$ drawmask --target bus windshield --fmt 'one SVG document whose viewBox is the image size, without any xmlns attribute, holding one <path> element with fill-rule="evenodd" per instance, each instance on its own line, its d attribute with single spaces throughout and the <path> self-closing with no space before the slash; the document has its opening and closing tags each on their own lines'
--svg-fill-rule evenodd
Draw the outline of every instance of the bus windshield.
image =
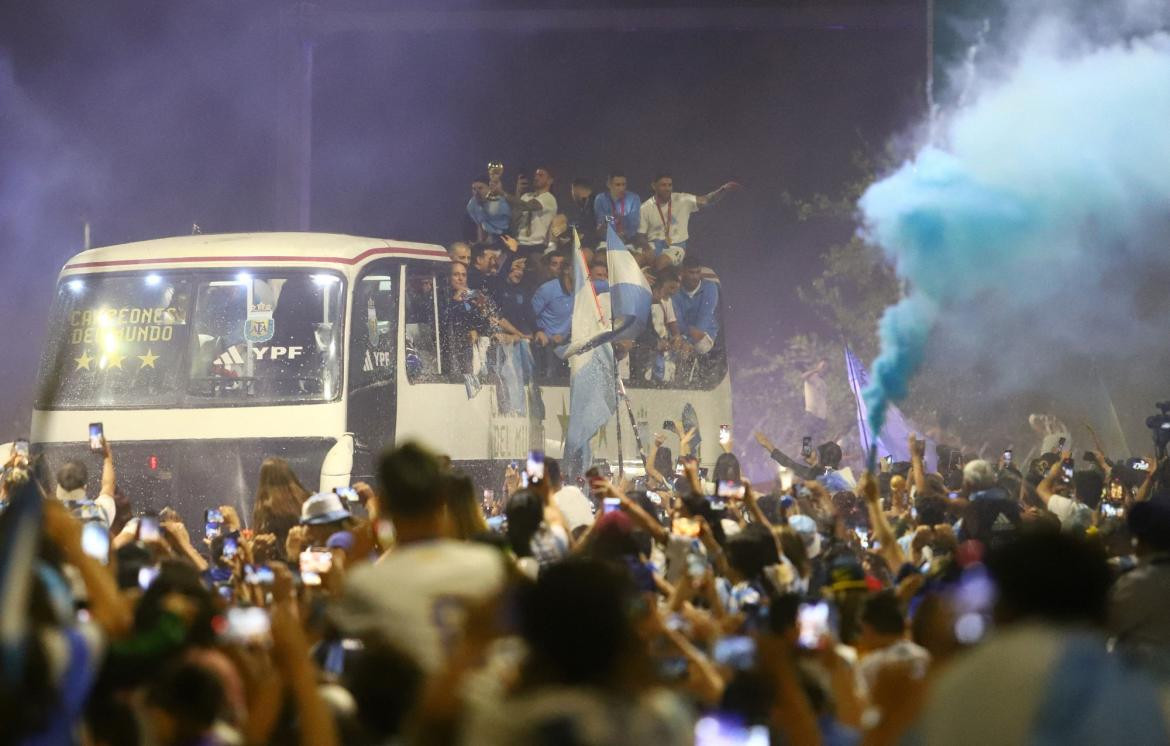
<svg viewBox="0 0 1170 746">
<path fill-rule="evenodd" d="M 343 279 L 329 272 L 274 269 L 270 271 L 202 270 L 163 273 L 103 274 L 65 278 L 57 290 L 37 402 L 39 409 L 154 407 L 201 407 L 333 400 L 340 390 Z"/>
</svg>

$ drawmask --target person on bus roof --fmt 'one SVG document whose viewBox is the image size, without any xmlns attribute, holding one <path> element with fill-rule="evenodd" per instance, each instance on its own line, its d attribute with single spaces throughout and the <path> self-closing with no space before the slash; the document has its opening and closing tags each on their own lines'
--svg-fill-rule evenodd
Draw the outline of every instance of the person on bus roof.
<svg viewBox="0 0 1170 746">
<path fill-rule="evenodd" d="M 693 254 L 689 254 L 683 259 L 681 277 L 681 288 L 672 299 L 672 303 L 680 330 L 687 345 L 699 354 L 705 354 L 711 350 L 718 335 L 718 325 L 716 314 L 719 298 L 719 287 L 717 283 L 702 276 L 702 263 Z"/>
</svg>

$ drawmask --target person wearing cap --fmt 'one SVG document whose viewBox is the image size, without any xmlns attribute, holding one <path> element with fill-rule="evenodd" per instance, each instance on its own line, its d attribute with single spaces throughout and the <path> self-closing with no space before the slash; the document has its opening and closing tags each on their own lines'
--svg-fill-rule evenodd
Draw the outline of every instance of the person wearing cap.
<svg viewBox="0 0 1170 746">
<path fill-rule="evenodd" d="M 339 495 L 332 492 L 315 494 L 303 503 L 300 524 L 306 527 L 306 535 L 310 546 L 325 546 L 332 535 L 345 530 L 352 515 Z"/>
<path fill-rule="evenodd" d="M 815 560 L 821 553 L 821 541 L 816 522 L 812 517 L 802 514 L 797 514 L 788 517 L 788 525 L 802 541 L 808 560 Z"/>
</svg>

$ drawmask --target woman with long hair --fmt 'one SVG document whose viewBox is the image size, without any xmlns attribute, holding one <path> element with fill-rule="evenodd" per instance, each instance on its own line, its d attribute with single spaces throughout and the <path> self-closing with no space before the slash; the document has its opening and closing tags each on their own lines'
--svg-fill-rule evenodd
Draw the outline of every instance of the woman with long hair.
<svg viewBox="0 0 1170 746">
<path fill-rule="evenodd" d="M 252 526 L 255 534 L 276 534 L 276 546 L 282 553 L 289 530 L 299 523 L 302 503 L 309 495 L 287 462 L 281 458 L 269 457 L 261 465 L 259 483 L 252 518 Z"/>
</svg>

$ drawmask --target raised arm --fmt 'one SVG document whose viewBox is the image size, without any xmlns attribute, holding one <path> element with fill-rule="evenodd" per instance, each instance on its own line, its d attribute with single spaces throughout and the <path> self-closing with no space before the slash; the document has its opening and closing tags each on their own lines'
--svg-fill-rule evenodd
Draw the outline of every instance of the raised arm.
<svg viewBox="0 0 1170 746">
<path fill-rule="evenodd" d="M 924 440 L 920 441 L 913 432 L 909 436 L 909 451 L 911 455 L 911 473 L 915 489 L 918 494 L 923 494 L 927 489 L 924 460 L 926 444 Z"/>
<path fill-rule="evenodd" d="M 743 478 L 742 482 L 744 489 L 744 502 L 752 518 L 753 522 L 757 523 L 771 530 L 772 525 L 763 512 L 758 503 L 758 497 L 754 491 L 749 480 Z"/>
<path fill-rule="evenodd" d="M 610 482 L 606 481 L 603 486 L 604 493 L 611 497 L 615 497 L 621 501 L 621 506 L 634 522 L 639 524 L 654 540 L 661 544 L 666 545 L 669 540 L 669 533 L 654 517 L 649 514 L 614 485 Z"/>
<path fill-rule="evenodd" d="M 116 476 L 114 462 L 110 445 L 108 441 L 103 437 L 102 441 L 103 451 L 103 464 L 100 494 L 113 498 L 116 488 Z"/>
<path fill-rule="evenodd" d="M 704 495 L 703 487 L 699 476 L 697 459 L 692 456 L 684 463 L 684 474 L 691 489 L 693 494 L 698 495 Z M 693 434 L 694 430 L 693 428 L 688 435 Z"/>
<path fill-rule="evenodd" d="M 655 433 L 652 448 L 646 463 L 646 472 L 648 477 L 662 484 L 666 484 L 667 480 L 654 466 L 657 456 L 665 441 L 665 436 L 661 433 Z"/>
<path fill-rule="evenodd" d="M 717 189 L 707 194 L 696 197 L 696 201 L 701 208 L 709 205 L 713 205 L 722 200 L 729 192 L 738 190 L 742 187 L 735 181 L 729 181 L 722 185 Z"/>
<path fill-rule="evenodd" d="M 663 635 L 682 655 L 687 660 L 689 668 L 697 675 L 690 677 L 689 683 L 693 688 L 694 694 L 702 701 L 711 706 L 717 705 L 722 695 L 725 682 L 717 669 L 702 651 L 697 648 L 687 637 L 677 630 L 673 630 L 662 621 L 660 612 L 655 606 L 650 612 L 658 616 L 658 625 Z"/>
<path fill-rule="evenodd" d="M 1050 500 L 1055 493 L 1054 488 L 1056 479 L 1062 467 L 1063 460 L 1069 458 L 1069 451 L 1064 451 L 1061 455 L 1061 459 L 1054 463 L 1040 483 L 1037 485 L 1036 492 L 1046 509 Z"/>
<path fill-rule="evenodd" d="M 870 524 L 873 529 L 875 538 L 879 543 L 879 553 L 895 571 L 903 565 L 907 560 L 881 507 L 878 483 L 870 472 L 864 472 L 858 486 L 860 493 L 865 501 L 869 517 Z"/>
<path fill-rule="evenodd" d="M 299 721 L 299 740 L 302 746 L 332 746 L 339 743 L 336 726 L 331 711 L 318 691 L 316 667 L 310 659 L 310 650 L 291 600 L 275 603 L 270 612 L 273 643 L 272 658 L 289 688 Z"/>
<path fill-rule="evenodd" d="M 1104 450 L 1096 432 L 1092 426 L 1087 422 L 1083 424 L 1090 435 L 1094 445 L 1093 453 L 1097 459 L 1100 466 L 1106 473 L 1106 482 L 1110 478 L 1113 464 L 1105 456 Z"/>
<path fill-rule="evenodd" d="M 88 598 L 89 610 L 92 619 L 111 637 L 118 637 L 129 631 L 133 622 L 133 614 L 127 601 L 121 596 L 111 571 L 84 552 L 81 545 L 82 525 L 65 508 L 58 500 L 45 500 L 44 530 L 47 540 L 55 544 L 61 552 L 66 562 L 77 569 L 83 581 Z"/>
<path fill-rule="evenodd" d="M 1149 499 L 1153 489 L 1153 487 L 1157 480 L 1157 476 L 1165 461 L 1165 459 L 1158 461 L 1152 458 L 1147 458 L 1147 461 L 1151 466 L 1150 470 L 1134 497 L 1134 502 L 1142 502 Z"/>
<path fill-rule="evenodd" d="M 816 475 L 807 465 L 798 463 L 778 449 L 768 437 L 762 433 L 757 431 L 753 434 L 756 440 L 764 449 L 768 451 L 770 457 L 784 467 L 794 472 L 798 478 L 805 480 L 815 478 Z"/>
</svg>

